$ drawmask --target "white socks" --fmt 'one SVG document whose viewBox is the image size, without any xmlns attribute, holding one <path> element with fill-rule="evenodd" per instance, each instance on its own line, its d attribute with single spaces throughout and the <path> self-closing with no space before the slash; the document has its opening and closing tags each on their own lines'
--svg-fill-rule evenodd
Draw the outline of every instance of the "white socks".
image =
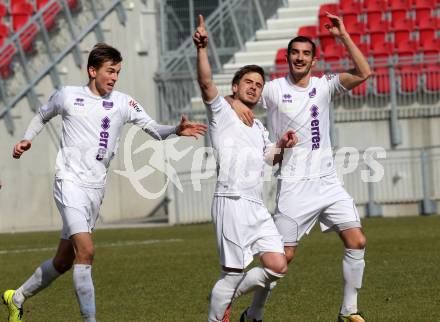
<svg viewBox="0 0 440 322">
<path fill-rule="evenodd" d="M 85 322 L 94 322 L 96 321 L 95 317 L 96 313 L 94 287 L 92 279 L 92 265 L 79 264 L 75 264 L 73 270 L 73 281 L 74 287 L 80 308 L 81 314 Z"/>
<path fill-rule="evenodd" d="M 344 315 L 348 315 L 357 312 L 357 299 L 358 289 L 360 289 L 362 285 L 362 280 L 365 264 L 364 257 L 365 249 L 345 249 L 345 253 L 343 259 L 344 292 L 343 301 L 340 313 Z"/>
<path fill-rule="evenodd" d="M 259 288 L 269 288 L 270 283 L 282 278 L 285 274 L 278 274 L 267 268 L 259 267 L 254 267 L 246 273 L 244 278 L 238 287 L 235 294 L 234 298 L 237 298 L 244 294 L 246 294 Z"/>
<path fill-rule="evenodd" d="M 241 281 L 243 279 L 244 273 L 228 272 L 223 271 L 220 278 L 215 285 L 212 291 L 210 298 L 210 306 L 208 316 L 208 322 L 221 322 L 223 318 L 225 312 L 228 306 L 231 302 L 233 298 L 237 286 Z"/>
<path fill-rule="evenodd" d="M 22 307 L 23 304 L 26 299 L 36 294 L 45 288 L 52 283 L 55 279 L 61 275 L 53 266 L 53 260 L 49 259 L 42 263 L 25 283 L 17 289 L 13 297 L 13 301 L 18 307 Z"/>
<path fill-rule="evenodd" d="M 278 274 L 267 268 L 259 267 L 254 267 L 246 273 L 223 272 L 213 289 L 210 300 L 210 308 L 208 316 L 208 322 L 221 322 L 228 305 L 235 299 L 242 295 L 255 290 L 260 290 L 270 289 L 273 282 L 284 276 L 284 274 Z M 265 294 L 262 307 L 263 307 L 267 297 Z M 262 310 L 259 305 L 256 310 Z"/>
<path fill-rule="evenodd" d="M 251 305 L 247 311 L 247 316 L 258 321 L 263 320 L 264 310 L 267 301 L 273 288 L 275 287 L 277 282 L 275 281 L 270 283 L 264 288 L 262 288 L 258 287 L 255 291 L 253 298 L 252 304 Z"/>
</svg>

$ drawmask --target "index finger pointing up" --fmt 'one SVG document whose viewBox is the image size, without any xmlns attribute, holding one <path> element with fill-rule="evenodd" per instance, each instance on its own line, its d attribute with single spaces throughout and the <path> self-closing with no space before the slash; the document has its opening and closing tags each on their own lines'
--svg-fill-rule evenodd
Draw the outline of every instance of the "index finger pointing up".
<svg viewBox="0 0 440 322">
<path fill-rule="evenodd" d="M 203 27 L 203 28 L 205 27 L 205 23 L 203 15 L 199 14 L 198 17 L 198 19 L 199 27 Z"/>
</svg>

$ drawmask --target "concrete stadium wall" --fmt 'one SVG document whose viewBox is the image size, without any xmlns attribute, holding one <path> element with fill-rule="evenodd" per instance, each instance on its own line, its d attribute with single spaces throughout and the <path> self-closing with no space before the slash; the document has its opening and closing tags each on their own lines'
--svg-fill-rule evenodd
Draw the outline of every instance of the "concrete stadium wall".
<svg viewBox="0 0 440 322">
<path fill-rule="evenodd" d="M 4 123 L 0 121 L 0 179 L 4 185 L 0 192 L 0 232 L 8 232 L 39 229 L 54 229 L 61 226 L 60 218 L 53 200 L 52 187 L 54 176 L 54 164 L 58 148 L 58 139 L 48 125 L 34 141 L 31 149 L 19 160 L 12 159 L 11 154 L 14 144 L 20 140 L 33 114 L 29 107 L 25 98 L 13 110 L 12 114 L 17 131 L 12 137 L 7 133 Z M 120 24 L 114 12 L 103 22 L 102 26 L 106 42 L 121 50 L 124 59 L 120 76 L 116 89 L 131 95 L 144 107 L 150 116 L 156 118 L 156 97 L 153 77 L 158 65 L 158 39 L 155 2 L 137 0 L 124 3 L 128 20 L 125 26 Z M 121 138 L 118 156 L 113 160 L 109 173 L 106 194 L 101 211 L 103 222 L 113 222 L 146 216 L 162 199 L 149 200 L 144 198 L 137 193 L 127 178 L 114 173 L 114 170 L 125 170 L 123 159 L 126 128 L 124 134 Z M 87 83 L 87 74 L 84 65 L 80 70 L 74 63 L 70 54 L 57 67 L 62 73 L 62 82 L 66 85 L 79 85 Z M 46 102 L 54 90 L 47 76 L 35 89 L 42 103 Z M 142 181 L 144 187 L 153 191 L 164 182 L 164 177 L 157 171 Z M 80 44 L 85 64 L 90 49 L 97 41 L 93 32 Z M 134 168 L 137 169 L 146 164 L 149 156 L 148 152 L 144 152 L 134 158 Z M 142 143 L 149 139 L 148 135 L 141 133 L 135 137 L 132 151 Z M 56 118 L 50 122 L 58 134 L 60 127 L 60 119 Z"/>
</svg>

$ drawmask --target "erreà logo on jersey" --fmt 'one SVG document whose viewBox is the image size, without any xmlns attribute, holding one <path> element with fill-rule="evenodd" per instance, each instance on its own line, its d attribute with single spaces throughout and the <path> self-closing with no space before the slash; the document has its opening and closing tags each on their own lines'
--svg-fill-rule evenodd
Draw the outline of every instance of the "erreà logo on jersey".
<svg viewBox="0 0 440 322">
<path fill-rule="evenodd" d="M 284 103 L 291 103 L 293 102 L 292 95 L 290 94 L 283 94 L 282 101 Z"/>
<path fill-rule="evenodd" d="M 317 105 L 312 105 L 310 109 L 312 120 L 310 124 L 311 126 L 311 130 L 312 150 L 316 150 L 320 148 L 320 138 L 319 119 L 318 120 L 319 113 L 319 109 Z"/>
<path fill-rule="evenodd" d="M 100 133 L 98 153 L 96 156 L 96 160 L 101 161 L 103 160 L 107 153 L 107 149 L 108 143 L 109 134 L 107 130 L 110 128 L 110 120 L 106 115 L 101 121 L 101 128 L 104 130 L 100 132 Z"/>
<path fill-rule="evenodd" d="M 133 108 L 133 110 L 134 108 L 136 112 L 141 112 L 141 108 L 139 107 L 137 102 L 134 100 L 130 100 L 129 102 L 129 106 Z"/>
<path fill-rule="evenodd" d="M 308 94 L 310 99 L 311 98 L 312 98 L 316 96 L 316 88 L 314 87 Z"/>
<path fill-rule="evenodd" d="M 74 104 L 74 106 L 79 106 L 83 107 L 84 105 L 84 99 L 82 98 L 76 98 Z"/>
</svg>

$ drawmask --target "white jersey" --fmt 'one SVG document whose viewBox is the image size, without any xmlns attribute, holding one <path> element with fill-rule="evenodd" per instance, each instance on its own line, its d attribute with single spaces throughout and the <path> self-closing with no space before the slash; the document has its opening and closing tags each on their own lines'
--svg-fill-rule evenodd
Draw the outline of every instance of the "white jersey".
<svg viewBox="0 0 440 322">
<path fill-rule="evenodd" d="M 264 158 L 271 148 L 272 144 L 269 140 L 269 134 L 262 124 L 259 120 L 255 120 L 252 127 L 246 126 L 238 117 L 229 104 L 223 97 L 218 96 L 210 102 L 204 102 L 208 110 L 209 129 L 209 133 L 217 164 L 217 182 L 215 191 L 215 195 L 220 196 L 233 196 L 242 198 L 261 203 L 263 202 L 263 180 L 265 164 Z"/>
<path fill-rule="evenodd" d="M 81 186 L 93 188 L 99 188 L 105 185 L 109 164 L 116 151 L 122 128 L 125 123 L 132 123 L 140 127 L 145 128 L 147 124 L 154 121 L 147 115 L 142 106 L 129 96 L 115 90 L 103 97 L 93 94 L 87 86 L 69 86 L 62 88 L 54 93 L 47 104 L 41 107 L 39 112 L 43 122 L 47 122 L 53 117 L 59 114 L 62 118 L 62 130 L 60 142 L 60 149 L 56 162 L 56 178 L 70 180 Z"/>
<path fill-rule="evenodd" d="M 309 84 L 306 88 L 296 86 L 291 81 L 288 76 L 272 80 L 265 85 L 262 96 L 263 106 L 268 109 L 268 121 L 275 140 L 279 140 L 283 133 L 289 130 L 294 130 L 298 138 L 298 143 L 294 148 L 285 150 L 282 165 L 278 175 L 280 179 L 293 179 L 297 180 L 320 177 L 334 173 L 335 169 L 331 148 L 330 135 L 329 106 L 333 95 L 347 90 L 339 83 L 339 74 L 329 74 L 321 77 L 311 77 Z"/>
</svg>

